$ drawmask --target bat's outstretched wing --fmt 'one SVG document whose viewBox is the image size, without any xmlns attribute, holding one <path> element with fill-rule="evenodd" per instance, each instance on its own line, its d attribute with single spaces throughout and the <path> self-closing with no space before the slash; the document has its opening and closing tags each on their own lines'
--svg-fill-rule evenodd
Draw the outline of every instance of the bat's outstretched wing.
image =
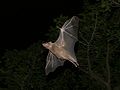
<svg viewBox="0 0 120 90">
<path fill-rule="evenodd" d="M 60 30 L 61 30 L 59 36 L 57 40 L 54 44 L 61 47 L 69 53 L 69 57 L 73 58 L 70 60 L 76 67 L 78 65 L 76 57 L 74 51 L 74 46 L 76 42 L 78 39 L 78 28 L 79 18 L 75 16 L 74 15 L 71 19 L 66 21 Z M 54 71 L 58 66 L 62 66 L 63 65 L 65 60 L 62 60 L 55 55 L 51 52 L 49 51 L 46 62 L 46 64 L 45 71 L 47 76 L 49 73 Z M 61 53 L 56 53 L 59 54 Z"/>
<path fill-rule="evenodd" d="M 61 30 L 58 38 L 56 42 L 55 43 L 59 46 L 63 46 L 65 50 L 67 50 L 72 56 L 73 57 L 75 58 L 74 50 L 74 46 L 76 42 L 77 40 L 78 42 L 78 30 L 79 18 L 75 16 L 72 17 L 72 18 L 66 21 L 62 27 L 62 28 L 59 29 Z"/>
<path fill-rule="evenodd" d="M 50 74 L 49 73 L 54 71 L 58 66 L 62 66 L 63 65 L 65 60 L 61 60 L 54 55 L 54 54 L 49 51 L 46 61 L 46 65 L 45 70 L 46 75 Z"/>
</svg>

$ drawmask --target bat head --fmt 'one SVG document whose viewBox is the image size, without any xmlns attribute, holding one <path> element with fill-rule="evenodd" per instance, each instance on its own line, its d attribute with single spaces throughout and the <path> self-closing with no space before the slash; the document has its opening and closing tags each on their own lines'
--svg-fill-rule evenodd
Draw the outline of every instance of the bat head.
<svg viewBox="0 0 120 90">
<path fill-rule="evenodd" d="M 48 49 L 52 48 L 52 44 L 54 44 L 50 41 L 51 42 L 47 42 L 42 44 L 44 47 Z"/>
</svg>

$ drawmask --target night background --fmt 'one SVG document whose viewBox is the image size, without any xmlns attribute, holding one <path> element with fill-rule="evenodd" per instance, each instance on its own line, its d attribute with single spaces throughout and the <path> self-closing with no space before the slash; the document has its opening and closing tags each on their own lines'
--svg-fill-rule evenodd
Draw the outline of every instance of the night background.
<svg viewBox="0 0 120 90">
<path fill-rule="evenodd" d="M 1 15 L 0 22 L 1 22 L 0 27 L 0 90 L 62 90 L 120 90 L 120 0 L 89 0 L 81 1 L 76 2 L 71 1 L 69 2 L 61 2 L 57 1 L 53 3 L 54 2 L 47 2 L 49 5 L 46 4 L 46 2 L 40 3 L 40 2 L 33 5 L 29 5 L 25 7 L 23 6 L 20 7 L 18 6 L 12 8 L 10 7 L 5 7 L 5 6 L 1 8 L 0 17 Z M 42 44 L 43 42 L 52 41 L 54 42 L 58 37 L 59 33 L 57 26 L 62 27 L 65 21 L 71 18 L 73 16 L 77 16 L 80 18 L 79 31 L 79 42 L 77 42 L 75 46 L 75 50 L 76 56 L 80 65 L 79 69 L 75 67 L 69 62 L 65 62 L 64 66 L 58 67 L 55 71 L 51 73 L 47 76 L 45 74 L 46 57 L 47 57 L 48 50 L 43 47 Z M 87 45 L 83 45 L 81 42 L 85 43 Z"/>
</svg>

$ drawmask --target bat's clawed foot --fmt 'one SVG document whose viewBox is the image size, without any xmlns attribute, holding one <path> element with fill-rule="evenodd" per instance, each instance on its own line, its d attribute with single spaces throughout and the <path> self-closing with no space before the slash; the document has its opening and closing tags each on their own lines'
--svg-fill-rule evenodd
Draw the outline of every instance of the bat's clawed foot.
<svg viewBox="0 0 120 90">
<path fill-rule="evenodd" d="M 73 63 L 75 67 L 79 67 L 79 66 L 78 62 L 75 62 L 69 61 Z"/>
<path fill-rule="evenodd" d="M 79 67 L 79 65 L 76 61 L 75 63 L 75 67 Z"/>
</svg>

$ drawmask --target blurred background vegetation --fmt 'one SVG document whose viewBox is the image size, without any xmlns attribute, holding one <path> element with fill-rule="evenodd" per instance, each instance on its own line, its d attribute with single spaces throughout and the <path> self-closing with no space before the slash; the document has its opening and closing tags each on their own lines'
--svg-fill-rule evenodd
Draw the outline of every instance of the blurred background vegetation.
<svg viewBox="0 0 120 90">
<path fill-rule="evenodd" d="M 87 0 L 83 2 L 83 10 L 79 13 L 76 15 L 80 18 L 79 31 L 79 42 L 76 43 L 75 48 L 75 52 L 80 66 L 79 68 L 75 68 L 71 63 L 67 62 L 66 61 L 63 67 L 59 67 L 54 71 L 56 72 L 51 73 L 47 76 L 45 76 L 45 72 L 44 70 L 45 66 L 45 62 L 48 51 L 41 45 L 43 41 L 39 39 L 39 42 L 35 43 L 29 47 L 23 50 L 16 50 L 18 49 L 10 50 L 6 50 L 4 54 L 5 55 L 0 55 L 0 90 L 120 90 L 120 1 L 118 0 L 94 0 L 93 2 L 89 2 L 89 0 Z M 59 34 L 59 29 L 56 27 L 61 27 L 67 19 L 72 18 L 70 17 L 74 15 L 69 16 L 65 16 L 61 15 L 53 20 L 54 24 L 50 26 L 50 28 L 46 34 L 45 32 L 45 36 L 47 39 L 47 41 L 51 41 L 50 40 L 54 42 L 57 38 Z"/>
</svg>

